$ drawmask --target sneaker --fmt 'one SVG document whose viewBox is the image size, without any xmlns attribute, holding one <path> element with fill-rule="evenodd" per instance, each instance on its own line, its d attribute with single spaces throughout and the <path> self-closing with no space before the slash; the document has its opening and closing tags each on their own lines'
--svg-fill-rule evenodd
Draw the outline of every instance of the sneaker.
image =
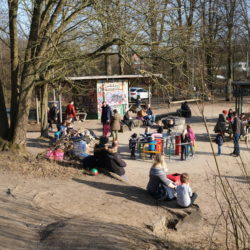
<svg viewBox="0 0 250 250">
<path fill-rule="evenodd" d="M 241 155 L 237 154 L 232 155 L 235 157 L 239 157 Z"/>
</svg>

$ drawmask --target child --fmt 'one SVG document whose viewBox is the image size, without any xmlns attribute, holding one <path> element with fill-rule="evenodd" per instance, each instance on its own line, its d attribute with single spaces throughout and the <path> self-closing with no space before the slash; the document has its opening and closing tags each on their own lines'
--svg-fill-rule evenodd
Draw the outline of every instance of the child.
<svg viewBox="0 0 250 250">
<path fill-rule="evenodd" d="M 131 156 L 130 154 L 131 159 L 136 159 L 135 153 L 136 149 L 137 141 L 138 141 L 137 134 L 136 133 L 132 134 L 132 135 L 129 141 L 129 148 L 131 152 Z"/>
<path fill-rule="evenodd" d="M 145 131 L 143 135 L 146 137 L 148 137 L 152 134 L 150 132 L 150 128 L 148 125 L 145 129 Z"/>
<path fill-rule="evenodd" d="M 191 156 L 195 155 L 194 154 L 194 148 L 195 138 L 195 134 L 193 130 L 190 125 L 187 125 L 187 131 L 188 141 L 190 142 L 190 146 Z"/>
<path fill-rule="evenodd" d="M 156 143 L 157 144 L 155 140 L 154 136 L 150 136 L 148 139 L 149 147 L 148 145 L 148 150 L 151 151 L 155 151 L 156 147 Z M 153 153 L 150 153 L 150 157 L 152 160 L 153 156 Z"/>
<path fill-rule="evenodd" d="M 188 137 L 188 133 L 186 129 L 184 129 L 181 135 L 181 160 L 186 160 L 187 156 L 187 145 L 189 141 Z"/>
<path fill-rule="evenodd" d="M 193 193 L 189 185 L 189 175 L 186 173 L 182 173 L 180 177 L 180 180 L 182 184 L 176 187 L 177 197 L 177 202 L 180 207 L 186 208 L 192 205 L 198 196 L 196 193 Z"/>
<path fill-rule="evenodd" d="M 157 133 L 161 133 L 162 135 L 163 131 L 163 127 L 162 120 L 158 120 L 157 123 Z"/>
<path fill-rule="evenodd" d="M 224 139 L 223 134 L 224 133 L 220 132 L 216 135 L 215 142 L 218 146 L 218 156 L 220 156 L 222 152 L 222 146 L 224 142 Z"/>
</svg>

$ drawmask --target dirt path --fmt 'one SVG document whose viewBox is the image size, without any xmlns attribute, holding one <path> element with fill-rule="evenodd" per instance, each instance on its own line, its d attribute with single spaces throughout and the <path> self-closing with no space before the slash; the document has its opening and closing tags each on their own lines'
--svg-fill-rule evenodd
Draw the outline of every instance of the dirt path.
<svg viewBox="0 0 250 250">
<path fill-rule="evenodd" d="M 184 162 L 176 158 L 168 162 L 169 173 L 178 172 L 188 172 L 191 177 L 191 185 L 193 190 L 197 192 L 199 196 L 197 202 L 200 207 L 203 220 L 196 228 L 176 231 L 166 227 L 166 231 L 161 229 L 162 217 L 164 222 L 179 220 L 189 212 L 178 208 L 175 203 L 162 202 L 158 203 L 144 191 L 147 184 L 149 170 L 152 164 L 151 160 L 132 160 L 128 159 L 129 154 L 127 145 L 131 132 L 119 134 L 120 150 L 123 157 L 127 163 L 126 172 L 130 183 L 125 183 L 100 175 L 95 177 L 77 174 L 74 178 L 35 178 L 4 172 L 0 177 L 0 197 L 1 201 L 0 214 L 0 247 L 14 249 L 18 248 L 45 249 L 49 247 L 56 247 L 60 250 L 63 245 L 67 249 L 73 249 L 84 244 L 84 249 L 97 248 L 101 245 L 108 250 L 112 245 L 116 249 L 158 249 L 165 248 L 167 243 L 173 249 L 181 243 L 180 247 L 189 246 L 193 249 L 200 247 L 204 248 L 209 246 L 209 240 L 215 224 L 217 224 L 212 243 L 218 248 L 221 242 L 223 248 L 224 236 L 222 232 L 224 225 L 222 220 L 217 221 L 220 211 L 215 195 L 217 185 L 216 180 L 217 173 L 214 159 L 212 155 L 205 128 L 198 109 L 196 105 L 192 105 L 193 118 L 187 121 L 195 130 L 197 137 L 197 145 L 195 157 Z M 245 195 L 247 186 L 240 178 L 241 170 L 238 165 L 239 159 L 228 156 L 232 151 L 232 142 L 226 142 L 223 146 L 223 155 L 218 159 L 221 172 L 239 191 L 239 197 Z M 234 104 L 212 104 L 204 109 L 211 134 L 218 114 L 222 109 L 232 107 Z M 30 144 L 28 149 L 35 154 L 43 150 L 47 145 L 36 140 L 36 133 L 28 134 Z M 93 129 L 99 134 L 101 133 L 100 124 L 95 121 L 87 121 L 83 124 L 77 125 Z M 249 171 L 249 151 L 245 144 L 241 142 L 242 158 Z M 155 227 L 155 234 L 165 240 L 156 239 L 152 234 L 152 226 Z M 133 132 L 141 133 L 144 129 L 136 128 Z M 166 109 L 158 109 L 157 113 L 163 113 Z"/>
</svg>

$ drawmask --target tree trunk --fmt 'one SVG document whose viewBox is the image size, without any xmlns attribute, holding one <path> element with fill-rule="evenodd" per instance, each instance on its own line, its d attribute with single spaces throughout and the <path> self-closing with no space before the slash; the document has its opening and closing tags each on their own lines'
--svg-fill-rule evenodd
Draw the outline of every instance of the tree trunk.
<svg viewBox="0 0 250 250">
<path fill-rule="evenodd" d="M 0 122 L 0 137 L 4 139 L 8 139 L 9 129 L 8 119 L 6 111 L 5 100 L 4 96 L 3 85 L 1 81 L 0 82 Z"/>
<path fill-rule="evenodd" d="M 120 75 L 124 75 L 124 69 L 125 65 L 123 57 L 122 57 L 124 53 L 123 54 L 124 50 L 122 45 L 120 45 L 119 48 L 119 73 Z"/>
<path fill-rule="evenodd" d="M 40 125 L 41 136 L 44 137 L 48 138 L 49 137 L 48 130 L 48 84 L 45 84 L 41 86 L 41 127 Z"/>
<path fill-rule="evenodd" d="M 111 55 L 107 54 L 105 54 L 105 71 L 106 75 L 112 75 L 112 68 L 111 59 Z"/>
<path fill-rule="evenodd" d="M 11 69 L 11 109 L 10 130 L 9 139 L 11 140 L 13 136 L 16 123 L 18 107 L 18 74 L 19 66 L 18 51 L 18 47 L 17 26 L 17 20 L 18 4 L 18 0 L 14 0 L 10 1 L 11 0 L 8 1 L 9 7 L 9 19 L 10 41 L 10 47 Z"/>
<path fill-rule="evenodd" d="M 231 40 L 229 40 L 228 54 L 227 57 L 227 80 L 228 78 L 226 93 L 226 101 L 232 101 L 232 89 L 233 73 L 233 62 L 232 55 L 233 57 L 232 48 Z"/>
<path fill-rule="evenodd" d="M 19 145 L 20 148 L 25 148 L 26 142 L 26 137 L 28 122 L 29 113 L 31 104 L 31 100 L 34 86 L 33 81 L 34 80 L 31 72 L 28 73 L 30 74 L 26 74 L 27 76 L 23 78 L 21 86 L 22 86 L 21 92 L 20 94 L 18 110 L 17 121 L 16 126 L 14 132 L 13 143 Z"/>
</svg>

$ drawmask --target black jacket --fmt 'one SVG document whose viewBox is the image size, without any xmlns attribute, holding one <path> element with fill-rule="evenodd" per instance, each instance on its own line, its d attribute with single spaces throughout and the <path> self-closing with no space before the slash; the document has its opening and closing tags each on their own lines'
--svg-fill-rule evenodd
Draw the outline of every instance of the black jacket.
<svg viewBox="0 0 250 250">
<path fill-rule="evenodd" d="M 124 167 L 126 167 L 126 163 L 123 161 L 118 153 L 113 153 L 107 152 L 106 158 L 105 161 L 105 166 L 104 168 L 109 171 L 114 173 L 120 176 L 124 175 L 125 173 Z"/>
<path fill-rule="evenodd" d="M 108 120 L 111 121 L 112 113 L 110 106 L 106 105 L 106 107 L 102 107 L 101 121 L 103 124 L 107 123 Z"/>
</svg>

